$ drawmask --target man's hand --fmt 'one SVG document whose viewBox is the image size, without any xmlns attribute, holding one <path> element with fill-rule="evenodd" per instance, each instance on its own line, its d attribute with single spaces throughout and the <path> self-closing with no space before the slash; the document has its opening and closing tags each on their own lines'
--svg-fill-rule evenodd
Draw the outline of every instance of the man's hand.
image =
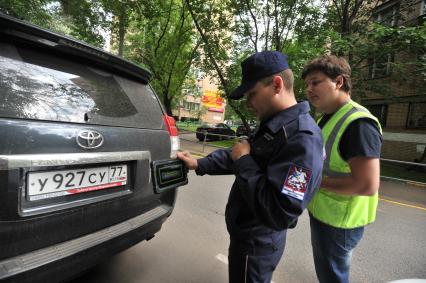
<svg viewBox="0 0 426 283">
<path fill-rule="evenodd" d="M 234 145 L 232 149 L 231 156 L 232 160 L 235 161 L 245 155 L 250 154 L 251 147 L 247 140 L 241 140 Z"/>
<path fill-rule="evenodd" d="M 198 165 L 198 163 L 196 159 L 191 156 L 189 152 L 185 151 L 183 152 L 177 152 L 177 153 L 176 157 L 184 162 L 185 165 L 188 169 L 193 170 L 197 169 Z"/>
</svg>

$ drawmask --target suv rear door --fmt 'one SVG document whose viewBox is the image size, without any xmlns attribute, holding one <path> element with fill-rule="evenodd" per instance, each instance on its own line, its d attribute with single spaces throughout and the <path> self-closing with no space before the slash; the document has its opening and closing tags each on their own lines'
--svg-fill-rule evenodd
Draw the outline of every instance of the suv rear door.
<svg viewBox="0 0 426 283">
<path fill-rule="evenodd" d="M 158 194 L 154 192 L 150 167 L 151 161 L 171 158 L 171 139 L 165 123 L 164 113 L 156 95 L 148 83 L 150 73 L 123 60 L 85 45 L 6 18 L 0 18 L 0 107 L 0 205 L 0 279 L 32 269 L 62 258 L 44 259 L 42 255 L 27 266 L 21 264 L 23 255 L 34 255 L 34 251 L 45 249 L 123 223 L 128 223 L 132 229 L 138 229 L 138 237 L 130 237 L 127 244 L 120 243 L 122 249 L 136 242 L 153 236 L 172 210 L 176 195 L 174 188 Z M 80 242 L 74 253 L 80 252 L 102 242 L 89 239 L 85 246 Z M 111 235 L 107 230 L 105 242 L 121 234 Z M 110 247 L 115 253 L 121 249 Z M 128 221 L 139 218 L 138 223 Z"/>
</svg>

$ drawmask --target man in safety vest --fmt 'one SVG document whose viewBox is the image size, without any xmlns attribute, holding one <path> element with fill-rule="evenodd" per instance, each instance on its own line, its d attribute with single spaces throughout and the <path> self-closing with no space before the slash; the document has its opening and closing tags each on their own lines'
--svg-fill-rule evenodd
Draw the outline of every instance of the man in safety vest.
<svg viewBox="0 0 426 283">
<path fill-rule="evenodd" d="M 323 134 L 326 156 L 323 169 L 323 177 L 319 192 L 312 199 L 308 207 L 310 217 L 311 235 L 316 273 L 320 282 L 348 282 L 351 256 L 352 251 L 361 239 L 364 231 L 364 226 L 375 220 L 380 180 L 380 156 L 382 141 L 381 126 L 377 119 L 364 107 L 351 100 L 351 69 L 345 59 L 334 56 L 323 56 L 308 63 L 301 74 L 305 82 L 306 94 L 308 99 L 318 112 L 324 113 L 318 121 Z"/>
</svg>

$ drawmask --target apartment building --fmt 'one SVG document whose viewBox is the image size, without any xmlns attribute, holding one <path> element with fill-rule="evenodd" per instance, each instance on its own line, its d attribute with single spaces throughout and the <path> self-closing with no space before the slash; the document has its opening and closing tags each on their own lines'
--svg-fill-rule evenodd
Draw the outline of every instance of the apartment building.
<svg viewBox="0 0 426 283">
<path fill-rule="evenodd" d="M 421 55 L 408 50 L 397 54 L 390 53 L 379 58 L 372 58 L 368 65 L 368 75 L 372 82 L 385 86 L 393 95 L 386 95 L 370 92 L 361 99 L 361 103 L 371 111 L 380 121 L 384 130 L 384 141 L 382 152 L 383 158 L 407 161 L 411 162 L 415 160 L 424 159 L 426 143 L 426 95 L 424 86 L 421 81 L 425 76 L 412 69 L 409 76 L 403 80 L 399 80 L 392 75 L 393 62 L 416 62 L 421 56 L 425 56 L 424 51 Z M 426 0 L 410 1 L 402 1 L 393 0 L 385 1 L 373 11 L 375 20 L 385 25 L 394 26 L 398 25 L 411 26 L 420 24 L 424 22 L 426 13 L 425 4 Z"/>
<path fill-rule="evenodd" d="M 190 90 L 187 89 L 183 90 L 184 94 L 185 94 L 179 104 L 175 112 L 179 115 L 176 118 L 180 121 L 189 120 L 212 124 L 222 123 L 224 121 L 226 104 L 226 100 L 222 98 L 216 82 L 210 77 L 205 75 L 201 72 L 197 70 L 196 74 L 197 80 L 196 85 L 196 89 Z"/>
</svg>

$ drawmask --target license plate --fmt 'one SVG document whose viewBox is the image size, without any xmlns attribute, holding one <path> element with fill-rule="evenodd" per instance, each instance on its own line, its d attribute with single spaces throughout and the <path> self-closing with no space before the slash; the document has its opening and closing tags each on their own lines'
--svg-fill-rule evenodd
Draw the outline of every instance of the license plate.
<svg viewBox="0 0 426 283">
<path fill-rule="evenodd" d="M 30 201 L 50 198 L 99 190 L 126 185 L 127 181 L 127 165 L 123 164 L 122 165 L 118 165 L 70 170 L 65 170 L 45 172 L 37 172 L 29 173 L 27 181 L 28 197 Z"/>
</svg>

